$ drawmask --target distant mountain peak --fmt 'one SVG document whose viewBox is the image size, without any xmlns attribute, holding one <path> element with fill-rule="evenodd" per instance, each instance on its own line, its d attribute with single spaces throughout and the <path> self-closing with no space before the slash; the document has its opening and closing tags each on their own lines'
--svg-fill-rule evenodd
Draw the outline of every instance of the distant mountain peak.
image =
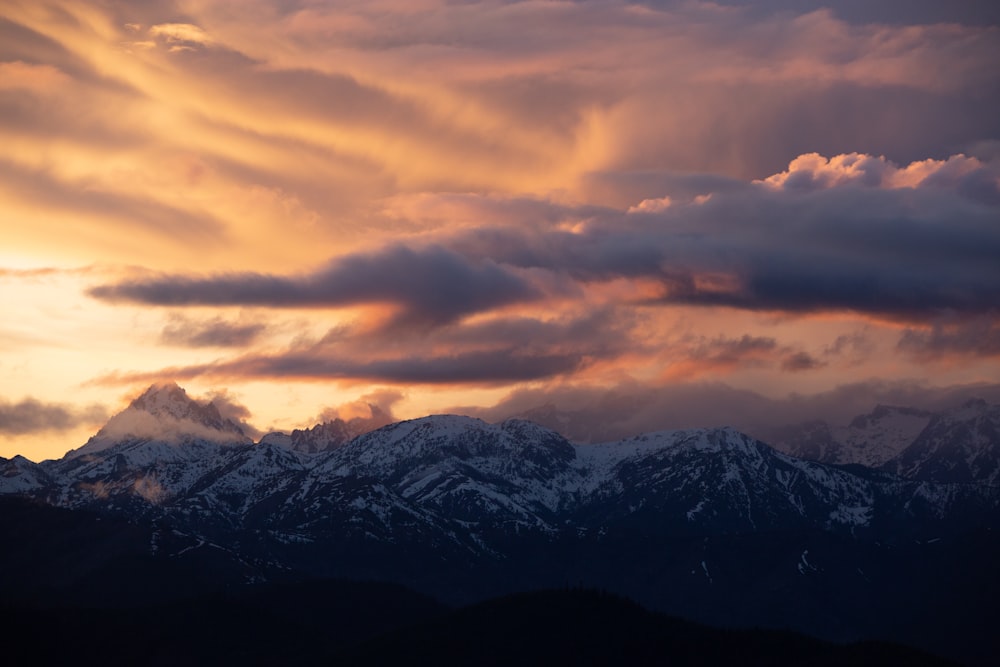
<svg viewBox="0 0 1000 667">
<path fill-rule="evenodd" d="M 249 444 L 253 441 L 247 436 L 241 425 L 223 416 L 213 402 L 201 403 L 189 397 L 186 391 L 174 382 L 155 383 L 130 403 L 128 407 L 115 415 L 82 447 L 70 454 L 76 456 L 106 450 L 124 441 L 151 440 L 170 443 L 178 443 L 195 440 L 207 441 L 219 444 Z"/>
<path fill-rule="evenodd" d="M 129 408 L 143 411 L 156 415 L 168 415 L 178 418 L 187 418 L 194 412 L 209 406 L 214 409 L 214 405 L 210 403 L 206 406 L 202 406 L 188 396 L 186 390 L 172 381 L 152 385 L 142 394 L 131 402 Z"/>
<path fill-rule="evenodd" d="M 261 439 L 261 443 L 275 444 L 302 454 L 312 455 L 330 451 L 339 448 L 357 437 L 393 423 L 392 415 L 372 403 L 368 405 L 371 413 L 369 417 L 355 417 L 345 420 L 339 417 L 328 419 L 309 428 L 295 429 L 289 434 L 282 432 L 269 433 Z"/>
</svg>

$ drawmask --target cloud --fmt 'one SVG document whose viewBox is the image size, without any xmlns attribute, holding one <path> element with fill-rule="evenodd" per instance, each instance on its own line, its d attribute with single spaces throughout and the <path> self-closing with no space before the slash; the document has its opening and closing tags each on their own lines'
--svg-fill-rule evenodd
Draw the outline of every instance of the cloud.
<svg viewBox="0 0 1000 667">
<path fill-rule="evenodd" d="M 1000 316 L 993 312 L 991 317 L 977 318 L 971 321 L 959 322 L 936 322 L 926 328 L 906 328 L 898 341 L 897 349 L 921 362 L 934 361 L 959 357 L 976 358 L 1000 357 Z"/>
<path fill-rule="evenodd" d="M 246 347 L 255 342 L 267 329 L 267 325 L 262 323 L 244 324 L 229 322 L 217 317 L 206 321 L 193 321 L 181 316 L 173 316 L 161 333 L 161 341 L 167 344 L 189 347 Z"/>
<path fill-rule="evenodd" d="M 689 357 L 696 361 L 705 361 L 720 364 L 731 364 L 773 352 L 777 346 L 776 339 L 769 337 L 761 337 L 745 335 L 737 339 L 723 338 L 722 337 L 708 341 L 702 341 L 694 347 Z"/>
<path fill-rule="evenodd" d="M 71 276 L 76 275 L 85 276 L 97 272 L 99 268 L 92 266 L 71 268 L 59 267 L 15 268 L 8 268 L 0 267 L 0 279 L 6 279 L 32 281 L 40 280 L 44 278 L 62 276 Z"/>
<path fill-rule="evenodd" d="M 465 351 L 450 354 L 424 355 L 417 353 L 403 357 L 362 360 L 313 351 L 296 351 L 272 355 L 254 355 L 216 363 L 164 369 L 149 373 L 114 374 L 100 379 L 103 384 L 129 383 L 149 380 L 165 376 L 181 379 L 201 377 L 364 381 L 430 385 L 461 384 L 489 385 L 511 383 L 550 377 L 573 372 L 584 365 L 585 359 L 581 354 L 552 352 L 526 353 L 515 348 Z"/>
<path fill-rule="evenodd" d="M 782 370 L 790 372 L 795 372 L 812 370 L 820 368 L 827 364 L 804 351 L 787 355 L 782 362 L 781 366 Z"/>
<path fill-rule="evenodd" d="M 0 435 L 21 435 L 49 431 L 66 431 L 82 425 L 98 424 L 107 418 L 107 411 L 103 406 L 95 405 L 84 408 L 78 408 L 63 404 L 45 403 L 32 398 L 26 398 L 16 403 L 0 400 Z"/>
<path fill-rule="evenodd" d="M 47 93 L 66 85 L 70 82 L 70 78 L 57 68 L 49 65 L 42 65 L 27 63 L 20 61 L 0 62 L 0 91 L 9 89 L 30 91 L 36 93 Z"/>
<path fill-rule="evenodd" d="M 365 394 L 356 400 L 323 410 L 317 418 L 311 419 L 307 426 L 332 422 L 341 422 L 345 434 L 349 439 L 399 421 L 394 412 L 393 406 L 404 399 L 404 393 L 393 389 L 380 389 Z"/>
<path fill-rule="evenodd" d="M 505 316 L 444 324 L 428 329 L 422 327 L 370 328 L 360 325 L 342 325 L 331 330 L 319 340 L 297 340 L 284 351 L 249 354 L 216 362 L 142 372 L 110 374 L 95 381 L 99 384 L 116 384 L 154 381 L 162 376 L 178 379 L 205 377 L 228 379 L 273 379 L 367 381 L 405 385 L 438 385 L 457 384 L 490 386 L 558 377 L 619 359 L 622 355 L 641 353 L 645 347 L 633 335 L 642 322 L 636 314 L 615 308 L 598 308 L 549 317 Z"/>
<path fill-rule="evenodd" d="M 311 423 L 332 421 L 338 419 L 348 423 L 365 424 L 371 430 L 397 421 L 394 415 L 394 406 L 406 397 L 403 393 L 394 389 L 381 389 L 363 395 L 357 400 L 323 410 L 320 415 Z"/>
<path fill-rule="evenodd" d="M 165 39 L 169 43 L 188 43 L 206 45 L 213 43 L 214 40 L 200 27 L 192 24 L 182 23 L 169 23 L 156 25 L 149 28 L 148 33 L 152 37 Z"/>
<path fill-rule="evenodd" d="M 411 247 L 397 242 L 372 252 L 347 254 L 310 273 L 296 276 L 249 273 L 196 277 L 179 275 L 147 276 L 93 288 L 89 293 L 99 299 L 174 306 L 244 306 L 328 308 L 384 304 L 397 308 L 389 320 L 375 326 L 338 326 L 317 342 L 298 342 L 283 352 L 253 353 L 238 358 L 163 371 L 182 376 L 261 377 L 433 384 L 495 384 L 541 380 L 582 371 L 600 363 L 656 357 L 665 378 L 690 378 L 756 368 L 798 373 L 863 362 L 873 349 L 863 334 L 847 335 L 824 350 L 751 332 L 741 336 L 699 334 L 656 336 L 644 320 L 672 308 L 729 309 L 797 317 L 846 312 L 894 327 L 901 322 L 917 329 L 945 315 L 962 320 L 995 318 L 996 293 L 1000 293 L 1000 229 L 994 224 L 1000 206 L 983 194 L 1000 183 L 998 165 L 960 156 L 899 166 L 883 158 L 855 154 L 830 157 L 808 154 L 793 160 L 786 171 L 760 181 L 733 183 L 716 191 L 628 210 L 496 196 L 423 197 L 417 215 L 458 209 L 471 220 L 480 205 L 493 224 L 422 233 Z M 220 342 L 240 332 L 220 320 L 207 326 L 202 339 Z M 172 334 L 193 343 L 200 334 L 185 324 Z M 397 202 L 397 213 L 406 216 L 412 202 Z M 915 336 L 898 348 L 913 351 Z M 514 316 L 508 308 L 517 305 L 526 315 Z"/>
<path fill-rule="evenodd" d="M 444 248 L 435 246 L 417 249 L 394 245 L 375 253 L 347 255 L 334 260 L 324 269 L 296 277 L 251 273 L 218 275 L 206 278 L 164 276 L 133 280 L 92 288 L 88 293 L 95 298 L 111 301 L 128 301 L 153 305 L 187 305 L 296 307 L 327 308 L 366 304 L 390 304 L 400 307 L 399 322 L 442 324 L 473 313 L 513 304 L 535 301 L 542 296 L 529 282 L 487 258 L 471 260 Z"/>
<path fill-rule="evenodd" d="M 875 351 L 875 346 L 870 337 L 870 331 L 867 329 L 840 335 L 831 344 L 825 347 L 823 351 L 824 356 L 831 357 L 845 357 L 855 364 L 864 362 Z"/>
<path fill-rule="evenodd" d="M 790 372 L 818 369 L 825 365 L 807 352 L 790 345 L 781 345 L 774 337 L 745 334 L 735 338 L 724 335 L 709 339 L 703 336 L 686 335 L 673 343 L 664 341 L 661 354 L 667 361 L 668 367 L 662 378 L 677 381 L 688 382 L 696 378 L 743 369 L 779 368 L 783 371 Z"/>
<path fill-rule="evenodd" d="M 506 265 L 557 272 L 587 284 L 616 278 L 647 279 L 659 282 L 661 303 L 731 307 L 748 310 L 799 313 L 851 311 L 887 319 L 919 321 L 948 312 L 971 316 L 993 311 L 1000 288 L 1000 275 L 995 258 L 1000 256 L 1000 230 L 995 223 L 1000 207 L 1000 165 L 958 155 L 946 160 L 927 160 L 900 167 L 883 158 L 853 154 L 826 158 L 809 154 L 793 160 L 786 173 L 656 210 L 633 209 L 629 214 L 607 210 L 573 229 L 484 228 L 457 233 L 451 246 L 471 258 L 490 257 Z"/>
<path fill-rule="evenodd" d="M 869 187 L 880 187 L 890 189 L 918 187 L 926 183 L 942 186 L 954 185 L 973 173 L 981 173 L 985 165 L 976 158 L 962 155 L 955 155 L 944 161 L 930 159 L 916 162 L 901 168 L 881 156 L 877 157 L 855 153 L 838 155 L 828 159 L 816 153 L 810 153 L 794 158 L 787 170 L 764 179 L 764 183 L 780 189 L 805 191 L 831 188 L 854 184 Z"/>
<path fill-rule="evenodd" d="M 34 169 L 0 158 L 0 176 L 3 180 L 0 195 L 7 188 L 13 199 L 24 204 L 36 205 L 41 210 L 87 220 L 100 220 L 98 228 L 103 227 L 117 234 L 143 232 L 153 235 L 157 240 L 168 239 L 184 243 L 196 243 L 209 246 L 222 243 L 226 235 L 224 226 L 220 219 L 204 212 L 184 210 L 171 203 L 159 202 L 132 192 L 122 192 L 96 187 L 91 183 L 75 181 L 58 173 L 58 169 L 42 168 Z"/>
<path fill-rule="evenodd" d="M 903 25 L 938 23 L 966 23 L 974 25 L 1000 25 L 1000 11 L 992 0 L 963 0 L 959 2 L 942 3 L 936 0 L 911 0 L 907 3 L 905 13 L 900 13 L 897 7 L 888 4 L 869 2 L 865 0 L 754 0 L 748 3 L 743 0 L 717 0 L 720 5 L 745 7 L 756 13 L 768 14 L 779 11 L 801 13 L 827 8 L 839 17 L 851 22 L 860 24 L 871 23 Z M 655 6 L 669 6 L 682 0 L 647 0 L 647 4 Z"/>
<path fill-rule="evenodd" d="M 229 419 L 240 426 L 246 435 L 256 440 L 264 433 L 251 425 L 248 420 L 253 416 L 249 408 L 227 390 L 216 390 L 208 393 L 206 400 L 215 405 L 223 419 Z"/>
<path fill-rule="evenodd" d="M 544 388 L 515 390 L 491 408 L 456 406 L 447 411 L 498 421 L 513 417 L 526 418 L 556 430 L 571 440 L 579 442 L 606 442 L 644 433 L 670 429 L 732 426 L 768 441 L 780 426 L 821 419 L 835 425 L 847 424 L 854 416 L 868 413 L 878 404 L 906 406 L 930 410 L 941 410 L 956 406 L 972 398 L 983 398 L 992 402 L 1000 402 L 1000 384 L 989 383 L 937 386 L 914 380 L 868 380 L 845 384 L 809 395 L 791 394 L 777 398 L 722 383 L 683 383 L 663 385 L 630 381 L 611 386 L 594 386 L 583 384 L 555 384 Z"/>
<path fill-rule="evenodd" d="M 721 378 L 758 387 L 825 386 L 860 372 L 921 374 L 925 358 L 952 382 L 995 372 L 990 344 L 998 292 L 998 167 L 1000 45 L 985 2 L 945 3 L 917 0 L 907 6 L 846 0 L 519 2 L 311 2 L 259 0 L 177 3 L 47 0 L 38 12 L 20 3 L 0 3 L 0 215 L 6 221 L 3 254 L 31 263 L 146 267 L 145 274 L 111 271 L 31 292 L 20 282 L 15 318 L 0 332 L 6 340 L 59 342 L 68 354 L 21 360 L 19 343 L 0 362 L 24 370 L 33 396 L 64 368 L 83 382 L 111 335 L 121 378 L 189 362 L 178 372 L 215 376 L 437 385 L 411 404 L 437 401 L 452 380 L 467 387 L 635 376 Z M 298 331 L 276 324 L 256 329 L 283 308 L 313 309 Z M 83 279 L 102 302 L 78 302 Z M 257 308 L 247 320 L 227 308 Z M 146 346 L 157 340 L 191 350 Z"/>
</svg>

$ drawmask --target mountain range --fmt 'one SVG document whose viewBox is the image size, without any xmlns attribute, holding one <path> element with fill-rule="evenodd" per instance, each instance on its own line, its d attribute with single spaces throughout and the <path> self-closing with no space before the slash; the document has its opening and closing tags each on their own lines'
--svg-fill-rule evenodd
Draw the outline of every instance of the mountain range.
<svg viewBox="0 0 1000 667">
<path fill-rule="evenodd" d="M 74 566 L 59 576 L 14 548 L 7 557 L 33 575 L 0 582 L 23 599 L 72 591 L 79 597 L 108 575 L 110 557 L 212 574 L 186 579 L 194 589 L 251 582 L 339 578 L 395 582 L 454 605 L 524 590 L 578 584 L 613 591 L 658 610 L 717 625 L 788 628 L 839 641 L 873 638 L 899 641 L 967 661 L 982 661 L 999 647 L 982 623 L 995 623 L 1000 492 L 997 482 L 1000 407 L 974 401 L 939 414 L 881 406 L 842 429 L 815 424 L 788 430 L 772 446 L 729 428 L 664 431 L 601 444 L 573 444 L 551 429 L 518 418 L 494 424 L 466 417 L 441 415 L 395 423 L 362 433 L 364 422 L 333 421 L 290 434 L 268 434 L 254 444 L 243 425 L 223 417 L 212 403 L 199 403 L 174 384 L 152 386 L 80 448 L 58 460 L 33 463 L 21 457 L 0 461 L 0 492 L 87 516 L 125 521 L 121 530 L 74 547 Z M 121 601 L 152 594 L 118 587 Z M 79 535 L 91 535 L 100 522 L 89 521 Z M 126 551 L 115 535 L 131 533 Z"/>
</svg>

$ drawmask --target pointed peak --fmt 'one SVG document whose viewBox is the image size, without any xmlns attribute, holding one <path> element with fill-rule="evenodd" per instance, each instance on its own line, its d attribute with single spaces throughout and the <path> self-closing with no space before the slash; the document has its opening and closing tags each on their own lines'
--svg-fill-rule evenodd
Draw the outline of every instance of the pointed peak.
<svg viewBox="0 0 1000 667">
<path fill-rule="evenodd" d="M 190 398 L 185 390 L 174 382 L 164 382 L 153 385 L 132 401 L 128 407 L 115 415 L 82 447 L 67 453 L 68 458 L 105 450 L 122 442 L 137 439 L 176 443 L 192 440 L 208 441 L 223 444 L 249 444 L 253 441 L 247 436 L 240 424 L 222 416 L 217 406 L 213 402 L 202 403 Z"/>
<path fill-rule="evenodd" d="M 188 396 L 186 390 L 181 387 L 175 382 L 170 381 L 151 384 L 143 393 L 132 401 L 130 405 L 136 407 L 142 408 L 159 404 L 193 402 Z"/>
<path fill-rule="evenodd" d="M 130 403 L 129 410 L 145 412 L 158 417 L 171 417 L 177 419 L 184 419 L 216 425 L 223 421 L 217 407 L 212 403 L 203 404 L 189 397 L 186 391 L 174 382 L 167 382 L 152 385 L 141 395 Z"/>
</svg>

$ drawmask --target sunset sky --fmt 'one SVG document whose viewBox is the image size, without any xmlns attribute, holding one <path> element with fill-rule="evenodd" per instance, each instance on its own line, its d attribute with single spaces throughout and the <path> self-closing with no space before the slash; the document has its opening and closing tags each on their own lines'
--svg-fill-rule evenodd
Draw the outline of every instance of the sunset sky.
<svg viewBox="0 0 1000 667">
<path fill-rule="evenodd" d="M 1 0 L 0 5 L 0 447 L 0 455 L 47 459 L 83 444 L 103 421 L 151 383 L 171 379 L 263 432 L 309 426 L 334 416 L 366 416 L 371 403 L 401 418 L 451 411 L 497 419 L 548 404 L 633 430 L 727 424 L 743 427 L 820 417 L 838 421 L 883 403 L 935 406 L 970 395 L 1000 400 L 1000 7 L 991 0 L 886 2 L 845 0 L 650 1 L 240 0 Z"/>
</svg>

